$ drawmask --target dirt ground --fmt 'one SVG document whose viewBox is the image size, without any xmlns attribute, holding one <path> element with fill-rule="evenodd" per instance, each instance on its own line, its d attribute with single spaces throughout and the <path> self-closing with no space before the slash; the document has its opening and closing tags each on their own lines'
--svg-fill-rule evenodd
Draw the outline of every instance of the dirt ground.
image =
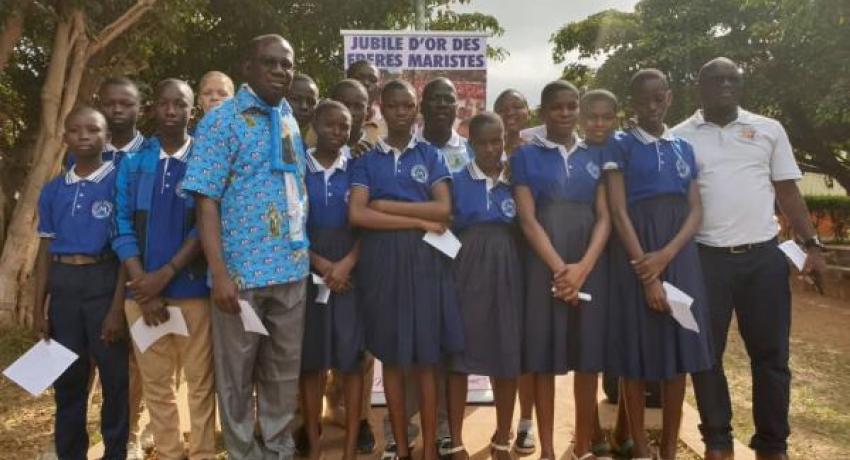
<svg viewBox="0 0 850 460">
<path fill-rule="evenodd" d="M 827 298 L 808 293 L 795 293 L 792 333 L 792 370 L 793 374 L 791 415 L 792 433 L 790 441 L 792 458 L 828 459 L 846 458 L 846 447 L 850 442 L 850 372 L 850 303 Z M 7 379 L 0 379 L 0 458 L 36 459 L 51 441 L 54 406 L 50 391 L 34 399 Z M 752 432 L 749 366 L 740 337 L 732 332 L 727 352 L 726 363 L 733 394 L 735 435 L 746 444 Z M 0 368 L 4 368 L 31 345 L 31 338 L 21 330 L 0 331 Z M 467 431 L 489 431 L 491 407 L 475 407 L 468 410 Z M 559 422 L 557 449 L 560 457 L 566 446 L 570 423 Z M 328 435 L 329 458 L 337 458 L 334 451 L 342 436 L 341 430 L 330 428 Z M 96 414 L 89 414 L 89 427 L 93 443 L 97 441 Z M 473 458 L 487 458 L 486 449 L 475 446 Z M 383 410 L 375 410 L 373 426 L 379 428 Z M 559 384 L 559 393 L 564 394 L 568 385 Z M 469 436 L 475 439 L 488 437 L 489 433 Z M 684 452 L 682 458 L 695 458 Z"/>
</svg>

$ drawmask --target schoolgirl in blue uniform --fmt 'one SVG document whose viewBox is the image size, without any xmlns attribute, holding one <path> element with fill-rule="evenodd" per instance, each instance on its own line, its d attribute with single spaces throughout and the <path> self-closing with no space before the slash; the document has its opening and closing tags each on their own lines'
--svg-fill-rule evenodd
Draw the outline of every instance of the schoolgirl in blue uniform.
<svg viewBox="0 0 850 460">
<path fill-rule="evenodd" d="M 66 119 L 64 139 L 76 160 L 72 168 L 46 185 L 40 194 L 38 232 L 41 239 L 39 250 L 36 277 L 35 329 L 42 338 L 55 340 L 79 356 L 54 384 L 56 408 L 54 432 L 56 451 L 59 459 L 86 458 L 89 442 L 86 426 L 88 392 L 93 360 L 98 369 L 102 386 L 101 432 L 105 446 L 104 458 L 111 460 L 125 459 L 127 451 L 129 407 L 128 398 L 128 345 L 126 341 L 123 308 L 123 280 L 119 273 L 117 259 L 109 247 L 114 207 L 115 165 L 102 160 L 102 148 L 109 138 L 106 120 L 100 112 L 88 107 L 81 107 L 70 112 Z M 50 294 L 47 316 L 44 311 L 45 297 Z"/>
<path fill-rule="evenodd" d="M 346 437 L 344 459 L 355 459 L 363 382 L 361 364 L 363 353 L 363 329 L 357 304 L 352 274 L 358 255 L 358 247 L 355 236 L 348 224 L 348 203 L 350 179 L 349 168 L 350 160 L 344 151 L 351 127 L 351 115 L 346 107 L 339 102 L 327 100 L 318 104 L 312 126 L 317 135 L 316 148 L 308 150 L 306 184 L 310 204 L 307 223 L 307 227 L 311 242 L 310 256 L 313 272 L 321 276 L 323 281 L 332 292 L 326 304 L 317 302 L 318 285 L 309 283 L 302 352 L 300 385 L 306 430 L 310 444 L 310 458 L 320 458 L 319 429 L 324 378 L 328 369 L 335 369 L 343 375 L 346 413 Z"/>
<path fill-rule="evenodd" d="M 449 258 L 423 240 L 423 231 L 444 232 L 451 215 L 450 175 L 444 160 L 434 146 L 415 140 L 411 134 L 417 111 L 415 92 L 408 83 L 395 79 L 384 86 L 381 96 L 381 109 L 388 126 L 388 135 L 355 163 L 352 170 L 349 215 L 352 225 L 363 229 L 357 272 L 358 305 L 363 314 L 367 350 L 383 362 L 384 385 L 395 439 L 406 439 L 407 418 L 405 408 L 404 372 L 413 370 L 419 383 L 422 433 L 424 440 L 435 439 L 437 397 L 435 383 L 435 369 L 445 354 L 463 350 L 463 337 Z M 432 460 L 437 458 L 436 445 L 425 441 L 423 458 Z M 397 451 L 398 458 L 407 458 L 410 454 L 406 443 L 400 442 Z"/>
<path fill-rule="evenodd" d="M 631 100 L 638 126 L 617 135 L 612 147 L 605 151 L 604 160 L 614 225 L 618 237 L 612 246 L 612 264 L 616 267 L 612 273 L 612 336 L 617 338 L 617 348 L 609 365 L 609 371 L 623 377 L 629 423 L 634 442 L 633 457 L 650 458 L 643 421 L 645 381 L 662 381 L 663 425 L 659 457 L 663 459 L 675 458 L 685 385 L 685 374 L 711 368 L 711 355 L 703 280 L 693 236 L 700 224 L 702 210 L 696 181 L 697 171 L 692 147 L 685 141 L 670 134 L 663 121 L 672 98 L 666 77 L 659 70 L 647 69 L 635 73 L 630 85 Z M 699 326 L 699 333 L 684 329 L 671 316 L 663 285 L 665 280 L 694 298 L 692 310 Z"/>
<path fill-rule="evenodd" d="M 554 376 L 576 369 L 576 394 L 584 394 L 586 386 L 604 366 L 607 312 L 607 268 L 603 253 L 611 230 L 605 191 L 600 180 L 599 149 L 589 147 L 574 134 L 579 112 L 579 93 L 571 83 L 557 80 L 545 86 L 541 95 L 541 114 L 546 126 L 546 137 L 536 136 L 531 143 L 521 146 L 511 159 L 512 177 L 520 224 L 531 248 L 526 266 L 527 286 L 523 340 L 523 365 L 526 371 L 534 374 L 539 435 L 541 444 L 541 458 L 553 459 Z M 591 295 L 590 300 L 578 300 L 579 292 Z"/>
<path fill-rule="evenodd" d="M 504 130 L 501 119 L 495 113 L 483 112 L 472 118 L 469 125 L 470 143 L 475 153 L 474 160 L 453 176 L 452 190 L 453 226 L 463 245 L 454 263 L 460 310 L 463 321 L 465 344 L 463 352 L 451 356 L 449 367 L 451 373 L 448 379 L 448 407 L 453 453 L 463 453 L 462 427 L 469 374 L 490 376 L 493 380 L 497 415 L 497 428 L 491 442 L 491 449 L 495 458 L 510 459 L 509 439 L 518 379 L 521 371 L 521 329 L 524 298 L 522 268 L 517 243 L 516 208 L 502 157 L 504 153 Z"/>
</svg>

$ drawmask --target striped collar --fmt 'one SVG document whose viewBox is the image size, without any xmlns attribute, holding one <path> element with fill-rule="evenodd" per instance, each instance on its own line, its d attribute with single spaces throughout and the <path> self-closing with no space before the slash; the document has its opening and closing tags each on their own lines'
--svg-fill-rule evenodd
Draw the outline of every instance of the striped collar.
<svg viewBox="0 0 850 460">
<path fill-rule="evenodd" d="M 106 152 L 121 152 L 128 153 L 137 152 L 141 147 L 145 139 L 143 135 L 140 132 L 136 131 L 136 135 L 125 145 L 120 148 L 116 147 L 111 143 L 105 144 L 103 151 Z"/>
<path fill-rule="evenodd" d="M 406 151 L 415 147 L 417 143 L 417 137 L 413 135 L 407 145 L 404 150 L 400 150 L 390 145 L 382 138 L 378 139 L 377 145 L 377 149 L 380 153 L 387 154 L 393 153 L 397 156 L 399 156 Z"/>
<path fill-rule="evenodd" d="M 174 159 L 183 162 L 187 161 L 188 153 L 190 152 L 193 139 L 190 135 L 186 142 L 174 153 L 170 155 L 160 148 L 160 152 L 159 157 L 160 160 L 167 159 Z"/>
<path fill-rule="evenodd" d="M 477 161 L 473 160 L 467 165 L 467 169 L 472 179 L 480 181 L 487 181 L 489 189 L 495 186 L 491 177 L 487 175 L 483 171 L 477 164 Z M 503 164 L 497 181 L 506 185 L 510 185 L 510 181 L 506 174 L 507 172 L 503 162 Z"/>
<path fill-rule="evenodd" d="M 65 175 L 65 184 L 70 185 L 75 184 L 81 181 L 85 181 L 89 182 L 98 183 L 112 172 L 115 168 L 113 161 L 106 161 L 99 168 L 86 177 L 81 177 L 75 173 L 76 163 Z"/>
<path fill-rule="evenodd" d="M 675 138 L 671 131 L 669 129 L 665 123 L 664 130 L 660 137 L 657 137 L 649 133 L 640 127 L 638 126 L 633 127 L 630 131 L 639 141 L 645 145 L 652 144 L 661 140 L 672 142 Z"/>
<path fill-rule="evenodd" d="M 336 160 L 330 167 L 326 168 L 314 157 L 316 148 L 310 148 L 307 152 L 307 168 L 312 173 L 325 172 L 338 170 L 343 171 L 347 170 L 348 159 L 343 148 L 341 148 Z"/>
<path fill-rule="evenodd" d="M 532 140 L 533 143 L 541 147 L 552 149 L 557 149 L 561 150 L 563 154 L 567 155 L 571 154 L 580 148 L 585 150 L 587 147 L 585 143 L 577 134 L 573 133 L 573 144 L 568 151 L 565 145 L 556 143 L 547 139 L 546 137 L 539 134 L 536 134 Z"/>
</svg>

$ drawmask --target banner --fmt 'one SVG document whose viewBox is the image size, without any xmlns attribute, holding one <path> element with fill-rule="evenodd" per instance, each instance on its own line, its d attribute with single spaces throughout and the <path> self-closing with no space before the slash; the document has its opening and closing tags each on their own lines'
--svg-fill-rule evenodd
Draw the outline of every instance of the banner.
<svg viewBox="0 0 850 460">
<path fill-rule="evenodd" d="M 485 110 L 486 98 L 487 47 L 488 33 L 479 32 L 409 31 L 342 30 L 341 34 L 344 42 L 344 65 L 346 70 L 351 63 L 361 60 L 366 60 L 374 64 L 381 72 L 381 78 L 384 82 L 398 78 L 406 80 L 412 84 L 421 98 L 421 90 L 427 82 L 439 76 L 447 77 L 454 82 L 458 95 L 458 112 L 455 127 L 461 135 L 468 136 L 468 120 L 477 113 Z"/>
</svg>

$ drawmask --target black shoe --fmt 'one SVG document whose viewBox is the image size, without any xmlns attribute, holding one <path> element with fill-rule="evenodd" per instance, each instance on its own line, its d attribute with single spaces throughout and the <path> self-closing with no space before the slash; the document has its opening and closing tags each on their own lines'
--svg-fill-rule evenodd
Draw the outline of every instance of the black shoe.
<svg viewBox="0 0 850 460">
<path fill-rule="evenodd" d="M 295 452 L 296 456 L 301 457 L 308 457 L 310 452 L 310 445 L 308 436 L 306 430 L 303 425 L 297 428 L 293 436 L 295 447 Z"/>
<path fill-rule="evenodd" d="M 357 453 L 361 455 L 371 454 L 375 450 L 376 442 L 372 429 L 367 420 L 361 420 L 358 428 L 357 441 Z"/>
</svg>

